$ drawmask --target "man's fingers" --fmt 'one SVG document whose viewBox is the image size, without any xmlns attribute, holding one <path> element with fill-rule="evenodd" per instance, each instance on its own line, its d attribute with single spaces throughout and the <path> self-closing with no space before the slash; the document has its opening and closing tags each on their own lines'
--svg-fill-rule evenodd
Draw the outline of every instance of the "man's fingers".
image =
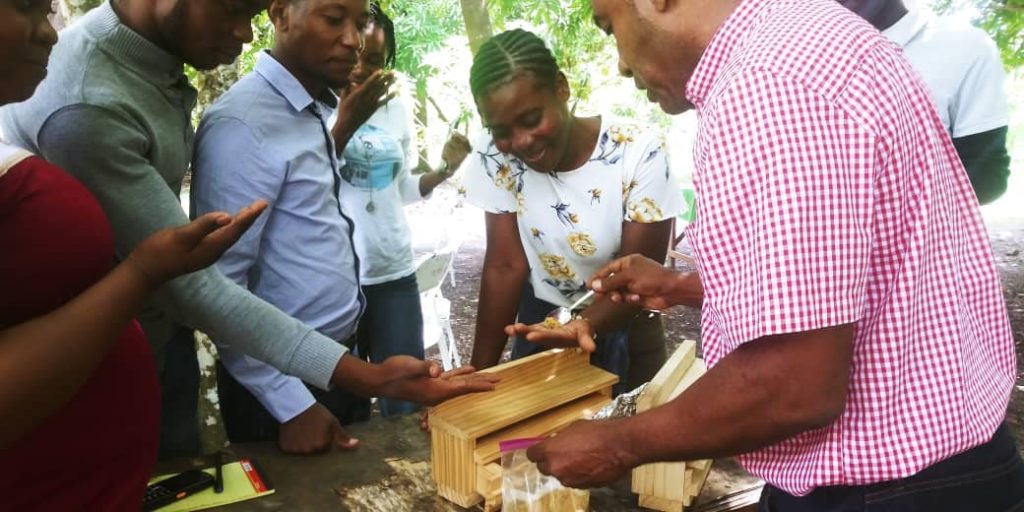
<svg viewBox="0 0 1024 512">
<path fill-rule="evenodd" d="M 234 223 L 244 225 L 243 229 L 247 229 L 266 209 L 268 205 L 267 201 L 263 200 L 257 200 L 248 206 L 241 209 L 235 216 L 233 220 Z"/>
<path fill-rule="evenodd" d="M 184 241 L 188 247 L 194 247 L 203 241 L 207 236 L 232 222 L 231 216 L 223 212 L 212 212 L 204 215 L 186 225 L 175 230 L 174 236 L 180 240 Z"/>
<path fill-rule="evenodd" d="M 596 343 L 593 337 L 588 333 L 582 333 L 578 339 L 579 347 L 584 351 L 588 353 L 592 353 L 596 351 Z"/>
<path fill-rule="evenodd" d="M 476 392 L 489 391 L 493 390 L 500 379 L 497 375 L 489 374 L 475 374 L 473 375 L 460 377 L 451 381 L 465 392 Z"/>
<path fill-rule="evenodd" d="M 259 216 L 267 208 L 267 204 L 264 200 L 259 200 L 239 211 L 227 224 L 223 225 L 217 230 L 209 234 L 203 241 L 207 244 L 215 246 L 219 249 L 223 249 L 237 241 L 252 225 Z"/>
<path fill-rule="evenodd" d="M 546 444 L 546 440 L 528 447 L 526 452 L 527 458 L 531 461 L 540 465 L 540 463 L 544 461 L 545 457 L 544 458 Z"/>
<path fill-rule="evenodd" d="M 452 378 L 464 375 L 475 373 L 476 369 L 472 366 L 464 366 L 442 373 L 441 378 Z"/>
<path fill-rule="evenodd" d="M 356 448 L 359 443 L 358 439 L 350 436 L 337 422 L 332 428 L 333 432 L 334 443 L 339 449 L 350 450 Z"/>
<path fill-rule="evenodd" d="M 393 100 L 399 94 L 396 92 L 389 92 L 385 98 L 379 100 L 377 107 L 379 108 L 387 104 Z M 381 93 L 385 92 L 387 91 L 384 91 Z"/>
<path fill-rule="evenodd" d="M 599 278 L 595 278 L 592 282 L 591 285 L 596 292 L 607 293 L 613 292 L 619 290 L 627 289 L 632 279 L 628 271 L 618 271 L 613 274 L 606 275 Z"/>
<path fill-rule="evenodd" d="M 520 323 L 516 323 L 511 325 L 506 326 L 504 330 L 508 336 L 524 335 L 532 332 L 532 328 L 526 324 Z"/>
<path fill-rule="evenodd" d="M 436 363 L 427 361 L 426 363 L 427 367 L 427 375 L 432 378 L 437 378 L 441 376 L 443 372 L 442 368 Z"/>
<path fill-rule="evenodd" d="M 626 267 L 627 257 L 614 260 L 595 272 L 588 283 L 592 289 L 599 292 L 609 290 L 603 285 L 606 278 L 614 274 L 621 274 Z M 594 285 L 600 281 L 602 286 L 598 287 Z"/>
</svg>

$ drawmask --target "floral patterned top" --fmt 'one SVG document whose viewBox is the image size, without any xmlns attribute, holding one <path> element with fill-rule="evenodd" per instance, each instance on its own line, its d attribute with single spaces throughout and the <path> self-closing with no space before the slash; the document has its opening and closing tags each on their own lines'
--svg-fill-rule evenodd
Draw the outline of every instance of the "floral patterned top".
<svg viewBox="0 0 1024 512">
<path fill-rule="evenodd" d="M 532 169 L 519 159 L 498 151 L 488 134 L 473 143 L 474 151 L 462 166 L 466 200 L 490 213 L 517 215 L 521 241 L 531 269 L 530 279 L 537 297 L 560 306 L 569 306 L 586 291 L 586 279 L 619 255 L 623 221 L 653 223 L 673 218 L 683 210 L 682 192 L 670 173 L 663 135 L 627 122 L 610 121 L 604 117 L 599 139 L 590 160 L 578 169 L 566 172 L 544 173 Z"/>
</svg>

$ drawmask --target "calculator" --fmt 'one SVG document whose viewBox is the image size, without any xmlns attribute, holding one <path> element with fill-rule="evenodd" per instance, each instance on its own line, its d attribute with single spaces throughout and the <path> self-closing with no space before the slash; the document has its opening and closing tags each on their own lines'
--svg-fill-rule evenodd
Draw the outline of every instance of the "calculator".
<svg viewBox="0 0 1024 512">
<path fill-rule="evenodd" d="M 214 484 L 214 478 L 206 472 L 197 469 L 184 472 L 148 486 L 143 501 L 143 511 L 150 511 L 158 509 L 210 487 Z"/>
</svg>

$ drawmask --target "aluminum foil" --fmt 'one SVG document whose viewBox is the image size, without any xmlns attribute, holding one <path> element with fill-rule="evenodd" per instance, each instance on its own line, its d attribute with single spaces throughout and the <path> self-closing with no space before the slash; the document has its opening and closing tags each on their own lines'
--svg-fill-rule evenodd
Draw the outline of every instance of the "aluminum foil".
<svg viewBox="0 0 1024 512">
<path fill-rule="evenodd" d="M 622 394 L 612 400 L 612 402 L 595 413 L 592 419 L 596 420 L 601 419 L 607 419 L 617 417 L 633 416 L 636 414 L 637 402 L 639 397 L 647 387 L 646 383 L 631 391 Z"/>
</svg>

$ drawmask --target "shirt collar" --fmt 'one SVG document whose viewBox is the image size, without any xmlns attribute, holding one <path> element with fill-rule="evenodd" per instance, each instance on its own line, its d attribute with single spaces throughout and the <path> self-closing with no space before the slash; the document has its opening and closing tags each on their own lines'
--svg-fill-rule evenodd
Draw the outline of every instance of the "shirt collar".
<svg viewBox="0 0 1024 512">
<path fill-rule="evenodd" d="M 722 24 L 718 29 L 705 49 L 687 85 L 686 90 L 687 99 L 699 110 L 713 87 L 719 75 L 732 56 L 742 37 L 757 20 L 759 13 L 774 0 L 743 0 Z"/>
<path fill-rule="evenodd" d="M 911 10 L 893 25 L 883 31 L 883 34 L 891 41 L 901 47 L 905 47 L 923 31 L 927 24 L 927 18 L 921 14 L 919 10 L 915 8 Z"/>
<path fill-rule="evenodd" d="M 111 2 L 107 1 L 91 11 L 84 23 L 85 30 L 97 40 L 98 45 L 115 55 L 121 63 L 139 72 L 142 76 L 168 87 L 180 84 L 185 80 L 183 60 L 171 54 L 131 29 L 122 22 L 112 6 Z"/>
<path fill-rule="evenodd" d="M 266 80 L 281 96 L 285 98 L 297 113 L 305 110 L 315 103 L 320 103 L 330 109 L 336 108 L 338 101 L 336 96 L 327 91 L 319 98 L 314 99 L 294 75 L 268 52 L 264 51 L 259 54 L 253 70 Z"/>
</svg>

